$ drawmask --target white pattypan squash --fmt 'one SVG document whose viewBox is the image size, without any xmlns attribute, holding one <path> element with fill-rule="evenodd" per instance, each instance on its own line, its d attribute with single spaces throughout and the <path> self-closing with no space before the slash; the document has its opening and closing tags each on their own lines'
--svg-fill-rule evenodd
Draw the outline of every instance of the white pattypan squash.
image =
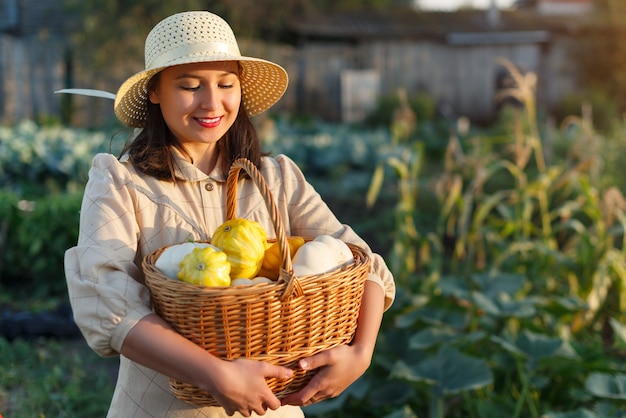
<svg viewBox="0 0 626 418">
<path fill-rule="evenodd" d="M 307 242 L 298 249 L 292 260 L 293 269 L 296 276 L 301 276 L 323 274 L 348 265 L 354 262 L 352 252 L 345 242 L 328 235 L 322 235 L 317 237 L 312 241 Z"/>
</svg>

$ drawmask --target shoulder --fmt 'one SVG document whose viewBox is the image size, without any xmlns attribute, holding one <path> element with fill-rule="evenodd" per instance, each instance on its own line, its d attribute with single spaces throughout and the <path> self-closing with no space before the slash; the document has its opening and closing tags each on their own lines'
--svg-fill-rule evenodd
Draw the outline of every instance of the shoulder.
<svg viewBox="0 0 626 418">
<path fill-rule="evenodd" d="M 127 184 L 132 182 L 133 174 L 135 171 L 131 163 L 126 159 L 122 158 L 121 160 L 109 153 L 99 153 L 94 156 L 89 174 L 89 182 L 100 181 L 110 182 L 120 184 Z"/>
<path fill-rule="evenodd" d="M 108 153 L 97 153 L 93 158 L 92 163 L 92 167 L 100 169 L 110 169 L 120 164 L 119 160 L 113 155 Z"/>
<path fill-rule="evenodd" d="M 289 157 L 283 154 L 279 154 L 274 157 L 263 157 L 261 164 L 261 171 L 264 177 L 268 180 L 272 179 L 276 180 L 283 179 L 304 178 L 303 173 L 296 163 Z"/>
</svg>

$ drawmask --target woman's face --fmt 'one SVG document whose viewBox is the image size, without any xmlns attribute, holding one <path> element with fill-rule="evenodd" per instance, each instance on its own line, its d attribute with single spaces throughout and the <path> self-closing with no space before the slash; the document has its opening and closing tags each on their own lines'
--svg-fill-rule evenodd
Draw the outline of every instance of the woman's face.
<svg viewBox="0 0 626 418">
<path fill-rule="evenodd" d="M 237 116 L 241 100 L 241 88 L 238 73 L 238 63 L 232 61 L 186 64 L 169 67 L 161 72 L 155 89 L 148 94 L 151 102 L 160 106 L 163 117 L 170 130 L 187 149 L 205 145 L 213 146 L 228 130 L 234 122 Z"/>
</svg>

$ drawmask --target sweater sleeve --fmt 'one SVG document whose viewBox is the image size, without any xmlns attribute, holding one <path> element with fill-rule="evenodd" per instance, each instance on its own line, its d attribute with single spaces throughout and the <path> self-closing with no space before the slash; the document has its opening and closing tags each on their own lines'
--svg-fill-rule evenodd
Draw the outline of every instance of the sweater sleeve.
<svg viewBox="0 0 626 418">
<path fill-rule="evenodd" d="M 277 155 L 276 160 L 282 173 L 283 189 L 282 193 L 286 203 L 289 216 L 289 225 L 292 235 L 311 237 L 324 234 L 331 235 L 344 241 L 358 246 L 364 249 L 371 257 L 371 268 L 368 280 L 373 281 L 381 286 L 385 295 L 385 309 L 389 308 L 394 301 L 396 289 L 394 279 L 384 260 L 379 254 L 373 253 L 368 244 L 356 234 L 350 226 L 341 223 L 313 187 L 306 179 L 299 167 L 289 158 L 283 155 Z"/>
<path fill-rule="evenodd" d="M 69 296 L 76 322 L 90 347 L 101 356 L 109 356 L 118 354 L 129 330 L 142 318 L 151 312 L 149 292 L 143 283 L 141 270 L 136 261 L 139 229 L 136 221 L 134 204 L 128 171 L 111 154 L 100 154 L 94 157 L 81 208 L 79 238 L 76 246 L 67 250 L 65 256 L 65 270 Z"/>
</svg>

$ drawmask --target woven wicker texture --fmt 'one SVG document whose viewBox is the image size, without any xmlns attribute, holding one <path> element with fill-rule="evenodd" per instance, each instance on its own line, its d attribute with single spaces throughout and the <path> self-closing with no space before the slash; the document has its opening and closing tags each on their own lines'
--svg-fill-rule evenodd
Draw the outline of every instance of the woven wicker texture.
<svg viewBox="0 0 626 418">
<path fill-rule="evenodd" d="M 297 365 L 299 359 L 351 341 L 355 331 L 364 286 L 370 267 L 370 256 L 359 247 L 348 244 L 356 260 L 353 264 L 325 274 L 294 277 L 285 230 L 270 192 L 261 175 L 251 162 L 245 159 L 238 159 L 231 168 L 227 184 L 227 219 L 235 218 L 237 186 L 238 180 L 240 172 L 243 168 L 257 186 L 265 201 L 274 226 L 281 253 L 281 274 L 276 282 L 240 287 L 201 287 L 169 279 L 153 265 L 166 246 L 146 256 L 143 263 L 147 286 L 150 290 L 155 311 L 181 334 L 216 356 L 226 359 L 247 358 L 290 367 L 296 372 L 287 382 L 268 378 L 268 385 L 279 398 L 300 390 L 310 379 L 316 371 L 301 371 Z M 171 379 L 170 388 L 176 397 L 184 401 L 204 406 L 218 405 L 211 395 L 191 385 Z"/>
</svg>

